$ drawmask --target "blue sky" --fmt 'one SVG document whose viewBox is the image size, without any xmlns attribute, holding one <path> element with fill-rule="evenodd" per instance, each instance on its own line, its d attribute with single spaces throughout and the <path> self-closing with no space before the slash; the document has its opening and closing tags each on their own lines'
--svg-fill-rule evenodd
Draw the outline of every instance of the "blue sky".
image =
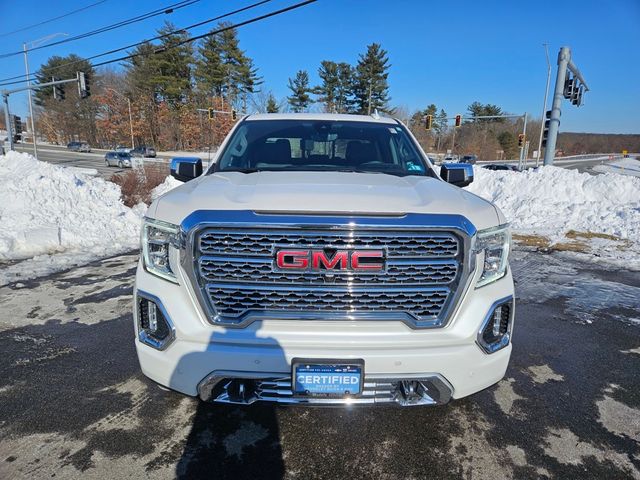
<svg viewBox="0 0 640 480">
<path fill-rule="evenodd" d="M 565 44 L 572 48 L 574 61 L 581 70 L 591 89 L 585 98 L 585 105 L 578 108 L 564 102 L 561 131 L 640 133 L 640 0 L 520 1 L 457 1 L 439 2 L 411 0 L 320 0 L 315 4 L 239 29 L 241 45 L 253 59 L 265 81 L 264 88 L 281 97 L 288 95 L 287 80 L 299 69 L 308 69 L 314 82 L 317 78 L 317 66 L 324 59 L 354 63 L 370 42 L 379 42 L 389 52 L 391 104 L 414 110 L 433 102 L 452 115 L 464 112 L 471 102 L 493 103 L 512 113 L 528 112 L 537 117 L 541 116 L 546 74 L 546 62 L 542 45 L 547 41 L 554 68 L 559 48 Z M 5 33 L 91 4 L 97 0 L 68 0 L 64 2 L 37 0 L 18 2 L 5 0 L 0 21 L 0 54 L 21 49 L 23 41 L 37 39 L 55 32 L 78 34 L 165 6 L 178 0 L 111 0 L 58 21 L 11 35 Z M 253 0 L 202 0 L 196 4 L 173 13 L 72 43 L 32 52 L 29 57 L 32 71 L 51 55 L 75 54 L 88 56 L 151 37 L 166 17 L 179 26 L 184 26 L 248 4 Z M 23 58 L 17 56 L 0 60 L 0 79 L 24 73 Z M 274 0 L 264 6 L 232 18 L 237 21 L 291 4 L 297 0 Z M 11 97 L 12 111 L 25 116 L 27 95 L 15 95 Z M 191 32 L 203 33 L 206 27 Z"/>
</svg>

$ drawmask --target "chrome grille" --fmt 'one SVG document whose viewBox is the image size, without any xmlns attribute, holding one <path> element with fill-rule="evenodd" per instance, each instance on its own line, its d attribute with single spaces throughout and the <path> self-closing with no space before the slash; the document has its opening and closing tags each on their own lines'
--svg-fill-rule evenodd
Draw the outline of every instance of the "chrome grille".
<svg viewBox="0 0 640 480">
<path fill-rule="evenodd" d="M 239 316 L 248 311 L 288 311 L 345 312 L 349 313 L 360 312 L 369 312 L 392 313 L 400 311 L 407 312 L 419 317 L 436 317 L 441 310 L 449 294 L 448 288 L 422 288 L 410 289 L 370 288 L 358 289 L 332 288 L 327 287 L 294 289 L 287 287 L 276 289 L 271 286 L 250 286 L 242 288 L 235 286 L 229 287 L 219 284 L 207 285 L 207 291 L 214 307 L 219 314 L 226 316 Z"/>
<path fill-rule="evenodd" d="M 456 233 L 442 230 L 406 230 L 370 227 L 359 229 L 349 225 L 314 228 L 284 228 L 277 225 L 270 227 L 236 228 L 207 226 L 196 231 L 191 240 L 195 255 L 194 272 L 198 289 L 214 323 L 240 327 L 258 318 L 342 318 L 401 319 L 415 327 L 439 326 L 455 297 L 464 272 L 464 239 Z M 383 272 L 277 271 L 274 267 L 275 250 L 282 247 L 289 248 L 351 249 L 376 248 L 386 251 L 386 268 Z"/>
<path fill-rule="evenodd" d="M 272 259 L 241 259 L 222 257 L 203 256 L 200 260 L 200 271 L 203 278 L 208 282 L 216 283 L 233 281 L 240 282 L 275 284 L 286 284 L 293 283 L 310 285 L 318 282 L 320 276 L 316 273 L 274 271 Z M 386 275 L 358 273 L 335 275 L 330 283 L 355 285 L 366 284 L 449 284 L 455 280 L 459 264 L 454 260 L 417 260 L 406 262 L 391 262 L 387 268 Z"/>
<path fill-rule="evenodd" d="M 433 232 L 426 236 L 416 236 L 416 232 L 391 232 L 383 234 L 379 232 L 358 232 L 357 237 L 353 237 L 342 231 L 321 231 L 313 230 L 301 232 L 274 229 L 272 232 L 263 230 L 248 231 L 239 229 L 220 232 L 207 231 L 201 235 L 199 247 L 202 254 L 209 255 L 272 255 L 274 246 L 288 246 L 307 247 L 316 246 L 340 248 L 356 246 L 362 248 L 386 248 L 390 257 L 426 256 L 437 257 L 455 257 L 458 253 L 458 241 L 454 235 L 447 233 L 437 233 Z"/>
</svg>

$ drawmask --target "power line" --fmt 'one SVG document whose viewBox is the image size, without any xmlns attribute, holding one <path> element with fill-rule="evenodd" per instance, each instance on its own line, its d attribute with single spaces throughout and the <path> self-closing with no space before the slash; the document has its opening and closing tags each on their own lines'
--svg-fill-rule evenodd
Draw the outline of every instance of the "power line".
<svg viewBox="0 0 640 480">
<path fill-rule="evenodd" d="M 231 25 L 226 26 L 217 30 L 190 38 L 172 45 L 170 47 L 159 49 L 149 53 L 144 53 L 140 52 L 96 64 L 92 64 L 93 68 L 109 64 L 126 60 L 140 56 L 146 56 L 153 53 L 158 53 L 173 49 L 185 44 L 189 43 L 233 29 L 248 25 L 269 18 L 316 2 L 318 0 L 307 0 L 290 6 L 241 22 Z"/>
<path fill-rule="evenodd" d="M 108 0 L 101 0 L 94 3 L 67 13 L 44 21 L 34 24 L 9 32 L 1 34 L 0 33 L 0 37 L 3 37 L 11 35 L 37 27 L 66 17 L 106 2 Z"/>
<path fill-rule="evenodd" d="M 172 13 L 175 10 L 189 6 L 201 0 L 182 0 L 180 2 L 134 17 L 88 32 L 54 42 L 29 49 L 29 51 L 34 51 L 78 40 L 136 23 L 159 15 Z M 0 59 L 24 54 L 22 49 L 18 51 L 0 54 Z"/>
<path fill-rule="evenodd" d="M 50 71 L 53 71 L 76 64 L 122 51 L 153 41 L 162 39 L 181 32 L 190 30 L 209 23 L 240 13 L 270 2 L 273 0 L 262 0 L 249 5 L 224 14 L 178 29 L 172 31 L 158 36 L 125 46 L 75 61 L 62 64 L 50 69 Z M 0 79 L 4 83 L 0 83 L 1 86 L 23 83 L 27 80 L 27 75 L 23 74 L 17 76 Z M 28 78 L 33 81 L 37 79 L 38 70 Z M 22 79 L 15 81 L 10 81 L 6 82 L 6 80 L 13 80 L 16 79 Z"/>
</svg>

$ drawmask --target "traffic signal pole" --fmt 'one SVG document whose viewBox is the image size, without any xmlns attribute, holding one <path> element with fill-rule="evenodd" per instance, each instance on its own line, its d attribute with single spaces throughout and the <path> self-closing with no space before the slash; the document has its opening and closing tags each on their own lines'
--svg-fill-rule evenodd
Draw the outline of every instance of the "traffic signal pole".
<svg viewBox="0 0 640 480">
<path fill-rule="evenodd" d="M 565 96 L 565 82 L 567 79 L 567 72 L 570 71 L 574 74 L 574 83 L 576 78 L 581 82 L 580 99 L 576 101 L 575 105 L 580 105 L 581 101 L 582 87 L 586 91 L 590 90 L 580 72 L 571 59 L 571 51 L 569 47 L 562 47 L 559 52 L 558 57 L 558 71 L 554 91 L 552 107 L 550 111 L 548 134 L 546 142 L 544 161 L 544 165 L 553 165 L 560 122 L 562 100 L 569 97 Z"/>
<path fill-rule="evenodd" d="M 78 82 L 78 78 L 71 79 L 52 81 L 15 89 L 2 91 L 3 100 L 5 107 L 5 119 L 7 126 L 7 130 L 9 138 L 9 146 L 10 150 L 14 150 L 13 132 L 9 121 L 10 117 L 9 112 L 9 95 L 19 92 L 29 90 L 37 90 L 44 87 L 60 85 L 74 82 Z"/>
<path fill-rule="evenodd" d="M 547 142 L 545 149 L 544 165 L 553 165 L 560 122 L 562 100 L 564 98 L 563 94 L 568 64 L 570 59 L 570 51 L 568 47 L 561 47 L 558 57 L 558 71 L 554 91 L 552 106 L 551 110 Z"/>
</svg>

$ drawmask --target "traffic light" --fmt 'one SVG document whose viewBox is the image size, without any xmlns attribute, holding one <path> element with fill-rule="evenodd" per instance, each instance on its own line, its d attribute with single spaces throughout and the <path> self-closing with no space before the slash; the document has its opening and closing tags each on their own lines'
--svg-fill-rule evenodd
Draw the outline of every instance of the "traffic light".
<svg viewBox="0 0 640 480">
<path fill-rule="evenodd" d="M 427 130 L 431 130 L 432 126 L 432 119 L 433 119 L 432 115 L 426 115 L 425 125 L 425 129 Z"/>
<path fill-rule="evenodd" d="M 65 94 L 64 87 L 61 85 L 53 85 L 53 98 L 59 101 L 63 101 L 65 98 Z M 52 81 L 56 81 L 56 79 L 52 77 Z"/>
<path fill-rule="evenodd" d="M 574 91 L 571 97 L 571 102 L 573 105 L 580 106 L 582 103 L 582 96 L 584 91 L 584 87 L 581 83 L 577 88 L 574 88 Z"/>
<path fill-rule="evenodd" d="M 571 99 L 575 89 L 576 85 L 576 81 L 575 77 L 570 77 L 570 73 L 567 72 L 567 76 L 565 80 L 563 92 L 563 95 L 565 99 Z"/>
<path fill-rule="evenodd" d="M 232 113 L 232 118 L 234 121 L 237 120 L 237 112 L 234 108 L 231 113 Z"/>
<path fill-rule="evenodd" d="M 79 97 L 82 98 L 86 98 L 90 96 L 90 89 L 86 74 L 83 72 L 77 72 L 78 89 Z"/>
<path fill-rule="evenodd" d="M 12 127 L 13 133 L 14 135 L 18 135 L 22 133 L 22 125 L 21 118 L 17 115 L 12 115 Z"/>
<path fill-rule="evenodd" d="M 522 147 L 524 146 L 525 138 L 525 134 L 519 134 L 518 137 L 518 147 Z"/>
<path fill-rule="evenodd" d="M 542 140 L 542 147 L 546 147 L 549 130 L 550 124 L 551 110 L 545 112 L 546 119 L 544 123 L 544 126 Z"/>
<path fill-rule="evenodd" d="M 460 114 L 459 114 L 455 116 L 455 127 L 459 127 L 461 126 L 461 122 L 462 118 Z"/>
<path fill-rule="evenodd" d="M 210 107 L 208 109 L 208 118 L 209 120 L 213 120 L 215 117 L 215 113 L 214 108 Z"/>
</svg>

